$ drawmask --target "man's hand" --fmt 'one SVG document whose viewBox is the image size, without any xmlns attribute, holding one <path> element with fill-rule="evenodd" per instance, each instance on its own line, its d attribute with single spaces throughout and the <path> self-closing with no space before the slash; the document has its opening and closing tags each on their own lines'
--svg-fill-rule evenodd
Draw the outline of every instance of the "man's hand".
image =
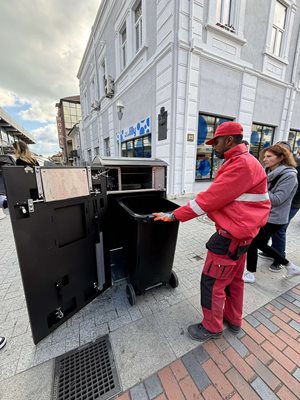
<svg viewBox="0 0 300 400">
<path fill-rule="evenodd" d="M 169 212 L 163 213 L 165 212 L 161 212 L 157 213 L 152 213 L 152 214 L 154 217 L 154 221 L 157 221 L 172 222 L 176 221 L 176 219 L 173 213 L 174 212 Z"/>
</svg>

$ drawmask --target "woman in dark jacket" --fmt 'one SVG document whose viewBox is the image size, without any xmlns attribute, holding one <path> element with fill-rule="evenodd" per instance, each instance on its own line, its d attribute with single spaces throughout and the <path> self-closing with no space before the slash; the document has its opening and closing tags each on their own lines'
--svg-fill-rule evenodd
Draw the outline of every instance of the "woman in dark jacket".
<svg viewBox="0 0 300 400">
<path fill-rule="evenodd" d="M 280 145 L 276 144 L 267 148 L 262 151 L 261 155 L 264 165 L 268 170 L 268 191 L 272 206 L 267 224 L 261 228 L 258 234 L 253 240 L 247 252 L 247 270 L 244 275 L 244 281 L 247 283 L 255 283 L 255 274 L 257 267 L 258 248 L 271 257 L 278 263 L 285 266 L 287 270 L 287 276 L 291 276 L 300 274 L 300 268 L 285 258 L 277 251 L 268 245 L 269 238 L 278 231 L 283 226 L 288 222 L 289 214 L 292 201 L 297 189 L 298 184 L 297 177 L 296 163 L 292 155 L 287 149 Z"/>
<path fill-rule="evenodd" d="M 14 142 L 13 145 L 15 151 L 16 159 L 16 165 L 27 167 L 26 166 L 34 167 L 32 166 L 39 166 L 39 164 L 35 157 L 32 155 L 26 143 L 20 140 L 21 141 Z"/>
</svg>

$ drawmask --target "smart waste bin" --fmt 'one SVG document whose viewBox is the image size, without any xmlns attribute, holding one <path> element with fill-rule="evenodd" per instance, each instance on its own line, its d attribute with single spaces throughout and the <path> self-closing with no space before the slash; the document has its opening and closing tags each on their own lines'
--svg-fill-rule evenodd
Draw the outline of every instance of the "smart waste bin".
<svg viewBox="0 0 300 400">
<path fill-rule="evenodd" d="M 176 245 L 179 222 L 165 223 L 160 221 L 155 222 L 151 212 L 158 211 L 172 211 L 178 207 L 176 204 L 162 197 L 154 196 L 148 196 L 138 197 L 121 198 L 118 202 L 125 215 L 125 220 L 127 234 L 124 239 L 124 246 L 129 282 L 126 288 L 127 297 L 131 305 L 135 304 L 136 294 L 142 294 L 148 289 L 155 286 L 169 283 L 172 288 L 178 287 L 178 279 L 175 272 L 172 269 Z"/>
<path fill-rule="evenodd" d="M 178 222 L 168 223 L 153 220 L 152 213 L 162 211 L 171 211 L 177 208 L 176 204 L 166 199 L 166 187 L 167 165 L 164 161 L 156 159 L 134 158 L 102 158 L 98 156 L 93 160 L 92 171 L 92 176 L 101 175 L 106 177 L 107 192 L 106 235 L 104 246 L 109 249 L 111 261 L 112 276 L 121 275 L 114 272 L 119 265 L 124 272 L 123 279 L 128 279 L 128 284 L 126 288 L 127 297 L 131 305 L 135 304 L 137 294 L 141 294 L 151 287 L 169 283 L 173 287 L 178 287 L 178 279 L 172 268 L 176 244 L 178 228 Z"/>
</svg>

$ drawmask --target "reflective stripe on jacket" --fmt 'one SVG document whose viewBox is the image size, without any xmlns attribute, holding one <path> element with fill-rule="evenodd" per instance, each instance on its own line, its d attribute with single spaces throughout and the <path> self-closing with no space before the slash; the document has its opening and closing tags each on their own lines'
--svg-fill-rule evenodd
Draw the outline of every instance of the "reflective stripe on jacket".
<svg viewBox="0 0 300 400">
<path fill-rule="evenodd" d="M 201 213 L 201 209 L 215 222 L 217 226 L 223 228 L 233 236 L 239 239 L 252 238 L 256 236 L 260 228 L 266 224 L 270 210 L 271 204 L 268 197 L 267 182 L 267 177 L 263 168 L 256 158 L 249 154 L 244 144 L 240 144 L 232 148 L 225 152 L 225 161 L 219 170 L 213 182 L 207 190 L 198 194 L 194 200 L 174 211 L 174 215 L 178 220 L 183 222 L 196 217 Z M 200 209 L 198 214 L 196 204 Z"/>
</svg>

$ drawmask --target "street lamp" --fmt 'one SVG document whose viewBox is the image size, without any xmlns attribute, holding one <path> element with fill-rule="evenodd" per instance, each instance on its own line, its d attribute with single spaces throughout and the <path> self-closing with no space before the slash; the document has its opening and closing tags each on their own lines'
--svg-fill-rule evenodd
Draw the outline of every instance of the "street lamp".
<svg viewBox="0 0 300 400">
<path fill-rule="evenodd" d="M 117 113 L 119 122 L 119 138 L 118 149 L 119 157 L 122 157 L 122 153 L 121 144 L 122 146 L 121 139 L 121 120 L 123 116 L 123 112 L 125 107 L 123 103 L 119 100 L 118 100 L 116 104 L 117 109 Z"/>
</svg>

